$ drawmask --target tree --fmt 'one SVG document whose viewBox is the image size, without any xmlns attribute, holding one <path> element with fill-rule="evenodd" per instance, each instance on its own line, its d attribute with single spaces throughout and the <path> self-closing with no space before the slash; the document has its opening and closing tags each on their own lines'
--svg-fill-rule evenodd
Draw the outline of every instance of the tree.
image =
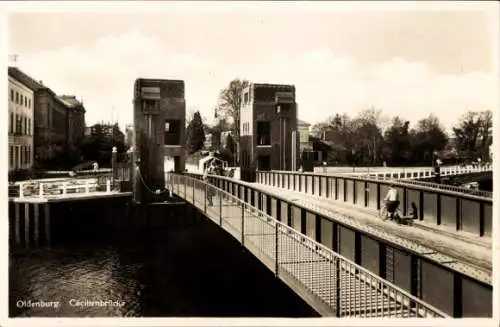
<svg viewBox="0 0 500 327">
<path fill-rule="evenodd" d="M 431 114 L 430 116 L 419 121 L 416 128 L 411 130 L 410 135 L 410 139 L 412 154 L 412 162 L 426 165 L 434 163 L 434 152 L 439 152 L 445 149 L 448 142 L 448 137 L 445 132 L 438 119 L 435 115 Z"/>
<path fill-rule="evenodd" d="M 392 122 L 392 126 L 389 127 L 385 133 L 384 157 L 390 164 L 397 165 L 408 165 L 410 162 L 410 147 L 409 124 L 408 120 L 403 122 L 399 117 L 394 117 Z"/>
<path fill-rule="evenodd" d="M 360 162 L 373 165 L 379 161 L 380 154 L 384 139 L 381 130 L 381 110 L 375 110 L 372 106 L 372 108 L 362 111 L 356 119 L 355 129 L 352 131 L 353 135 L 358 142 L 354 148 L 358 154 Z"/>
<path fill-rule="evenodd" d="M 205 134 L 203 122 L 199 111 L 196 111 L 193 115 L 193 117 L 188 124 L 186 131 L 186 146 L 189 154 L 193 154 L 200 150 L 204 147 L 205 139 Z"/>
<path fill-rule="evenodd" d="M 453 128 L 457 150 L 461 156 L 473 159 L 478 156 L 482 156 L 484 160 L 489 160 L 489 153 L 488 148 L 492 142 L 492 115 L 491 111 L 477 112 L 470 111 L 461 117 L 461 118 L 457 126 Z"/>
<path fill-rule="evenodd" d="M 80 148 L 84 159 L 87 160 L 97 161 L 101 166 L 110 164 L 111 158 L 112 148 L 116 146 L 118 154 L 123 154 L 127 149 L 124 133 L 120 129 L 118 124 L 96 124 L 91 127 L 92 133 L 90 136 L 86 136 L 82 141 Z"/>
<path fill-rule="evenodd" d="M 230 82 L 227 88 L 221 90 L 219 98 L 219 103 L 215 110 L 215 114 L 216 118 L 221 118 L 225 119 L 230 118 L 233 123 L 233 127 L 231 131 L 233 132 L 234 140 L 237 145 L 237 153 L 240 136 L 239 132 L 240 124 L 240 116 L 242 101 L 242 91 L 250 84 L 247 80 L 236 78 Z"/>
</svg>

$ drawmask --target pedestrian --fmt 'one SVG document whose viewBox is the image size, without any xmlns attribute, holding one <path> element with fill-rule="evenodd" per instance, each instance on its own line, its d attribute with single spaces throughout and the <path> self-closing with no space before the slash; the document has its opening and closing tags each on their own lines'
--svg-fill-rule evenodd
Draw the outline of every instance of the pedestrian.
<svg viewBox="0 0 500 327">
<path fill-rule="evenodd" d="M 394 218 L 394 214 L 396 211 L 400 203 L 399 199 L 399 195 L 397 189 L 396 189 L 394 184 L 391 184 L 389 189 L 384 200 L 386 204 L 387 211 L 389 214 L 391 220 L 395 219 Z M 385 220 L 388 218 L 386 217 L 383 219 Z"/>
<path fill-rule="evenodd" d="M 204 172 L 203 179 L 207 184 L 211 184 L 210 177 L 210 175 L 214 175 L 215 173 L 215 166 L 213 162 L 211 162 Z M 206 198 L 208 202 L 208 206 L 213 206 L 213 201 L 214 191 L 212 186 L 208 185 L 206 194 Z"/>
</svg>

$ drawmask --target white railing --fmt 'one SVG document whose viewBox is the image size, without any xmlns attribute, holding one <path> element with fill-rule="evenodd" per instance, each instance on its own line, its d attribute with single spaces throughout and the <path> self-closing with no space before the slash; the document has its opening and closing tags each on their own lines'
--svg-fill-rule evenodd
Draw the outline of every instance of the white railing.
<svg viewBox="0 0 500 327">
<path fill-rule="evenodd" d="M 429 178 L 434 176 L 434 168 L 409 168 L 398 171 L 390 170 L 384 171 L 349 173 L 345 173 L 345 174 L 357 176 L 374 178 L 383 180 L 396 179 L 414 179 Z M 440 168 L 440 176 L 449 176 L 482 172 L 492 171 L 492 166 L 488 164 L 473 166 L 472 165 L 466 166 L 444 166 Z"/>
<path fill-rule="evenodd" d="M 59 197 L 77 193 L 82 194 L 88 194 L 98 192 L 98 189 L 101 184 L 98 179 L 89 179 L 83 180 L 70 181 L 67 180 L 63 181 L 55 181 L 45 182 L 39 181 L 35 182 L 31 181 L 19 182 L 15 184 L 19 189 L 18 198 L 37 198 L 41 199 L 53 197 Z M 107 178 L 105 192 L 108 193 L 112 191 L 111 180 Z M 31 192 L 26 190 L 31 188 Z"/>
<path fill-rule="evenodd" d="M 338 317 L 422 317 L 449 317 L 446 314 L 342 256 L 291 227 L 277 220 L 229 193 L 222 190 L 204 181 L 184 175 L 166 174 L 167 184 L 174 193 L 204 212 L 206 216 L 238 240 L 281 279 L 286 283 L 291 281 L 316 300 L 312 305 L 324 315 L 334 315 Z"/>
</svg>

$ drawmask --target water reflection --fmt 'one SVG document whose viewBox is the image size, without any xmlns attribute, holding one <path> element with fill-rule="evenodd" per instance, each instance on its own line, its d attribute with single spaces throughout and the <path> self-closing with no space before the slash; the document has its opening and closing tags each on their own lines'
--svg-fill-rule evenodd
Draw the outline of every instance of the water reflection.
<svg viewBox="0 0 500 327">
<path fill-rule="evenodd" d="M 77 317 L 143 316 L 148 317 L 188 316 L 225 317 L 309 317 L 318 315 L 254 257 L 243 249 L 239 243 L 213 223 L 203 218 L 199 222 L 178 227 L 139 229 L 134 228 L 126 233 L 111 230 L 103 235 L 118 236 L 96 241 L 73 242 L 43 249 L 11 253 L 10 269 L 10 316 Z M 37 307 L 19 307 L 28 301 L 60 301 L 60 308 Z M 124 306 L 110 305 L 74 306 L 76 301 L 119 301 Z"/>
</svg>

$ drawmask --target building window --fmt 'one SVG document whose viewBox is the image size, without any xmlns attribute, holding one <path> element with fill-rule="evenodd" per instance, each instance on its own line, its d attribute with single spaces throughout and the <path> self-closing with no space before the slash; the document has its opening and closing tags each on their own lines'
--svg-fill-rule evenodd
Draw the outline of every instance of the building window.
<svg viewBox="0 0 500 327">
<path fill-rule="evenodd" d="M 9 132 L 10 134 L 14 133 L 14 115 L 11 111 L 10 115 L 10 119 Z"/>
<path fill-rule="evenodd" d="M 28 146 L 27 150 L 28 158 L 28 165 L 29 165 L 33 164 L 31 162 L 31 146 Z"/>
<path fill-rule="evenodd" d="M 31 119 L 28 119 L 28 135 L 31 135 L 32 134 L 31 127 Z"/>
<path fill-rule="evenodd" d="M 14 102 L 14 90 L 11 89 L 10 92 L 10 98 L 11 102 Z"/>
<path fill-rule="evenodd" d="M 19 166 L 19 146 L 17 146 L 15 147 L 14 160 L 14 169 L 17 169 Z"/>
<path fill-rule="evenodd" d="M 159 102 L 155 100 L 144 100 L 143 103 L 143 107 L 144 111 L 147 111 L 156 110 Z"/>
<path fill-rule="evenodd" d="M 9 146 L 9 159 L 10 167 L 13 167 L 14 165 L 14 146 L 10 145 L 12 146 Z"/>
<path fill-rule="evenodd" d="M 258 121 L 257 124 L 257 145 L 271 145 L 271 124 L 270 122 Z"/>
<path fill-rule="evenodd" d="M 244 104 L 246 105 L 249 101 L 249 94 L 250 93 L 246 92 L 244 94 Z"/>
<path fill-rule="evenodd" d="M 16 104 L 19 104 L 19 94 L 16 90 L 16 102 L 15 100 Z"/>
<path fill-rule="evenodd" d="M 28 108 L 31 108 L 31 99 L 28 99 Z"/>
<path fill-rule="evenodd" d="M 180 145 L 180 121 L 178 120 L 168 120 L 166 121 L 165 121 L 164 142 L 165 145 Z"/>
<path fill-rule="evenodd" d="M 24 106 L 27 107 L 27 98 L 25 95 L 24 100 Z"/>
<path fill-rule="evenodd" d="M 19 124 L 19 116 L 17 113 L 15 116 L 15 127 L 14 134 L 20 133 L 18 132 L 20 131 Z"/>
<path fill-rule="evenodd" d="M 27 119 L 28 118 L 24 117 L 23 122 L 23 134 L 26 135 L 28 134 L 27 129 Z"/>
</svg>

